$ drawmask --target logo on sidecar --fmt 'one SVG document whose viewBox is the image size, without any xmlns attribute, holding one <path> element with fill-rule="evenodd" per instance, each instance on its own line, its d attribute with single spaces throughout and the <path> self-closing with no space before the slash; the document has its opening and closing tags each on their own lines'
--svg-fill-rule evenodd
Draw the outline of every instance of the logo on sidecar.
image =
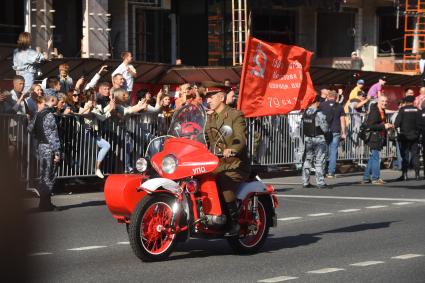
<svg viewBox="0 0 425 283">
<path fill-rule="evenodd" d="M 206 168 L 204 167 L 196 167 L 198 168 L 193 168 L 192 170 L 194 175 L 197 174 L 201 174 L 206 172 Z"/>
</svg>

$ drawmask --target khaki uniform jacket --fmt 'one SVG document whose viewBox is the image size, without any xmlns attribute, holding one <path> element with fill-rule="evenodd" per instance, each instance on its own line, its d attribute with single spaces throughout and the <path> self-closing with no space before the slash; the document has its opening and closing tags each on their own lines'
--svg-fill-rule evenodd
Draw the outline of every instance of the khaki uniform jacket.
<svg viewBox="0 0 425 283">
<path fill-rule="evenodd" d="M 231 149 L 235 156 L 226 158 L 220 158 L 220 162 L 218 168 L 213 172 L 217 173 L 225 171 L 233 171 L 239 173 L 239 178 L 245 179 L 249 176 L 250 170 L 250 165 L 247 153 L 247 147 L 246 122 L 243 113 L 226 105 L 221 113 L 214 113 L 208 116 L 206 127 L 206 133 L 211 149 L 214 150 L 214 146 L 217 144 L 215 152 L 222 152 L 223 149 Z M 219 130 L 225 125 L 230 126 L 233 131 L 231 135 L 223 137 Z"/>
</svg>

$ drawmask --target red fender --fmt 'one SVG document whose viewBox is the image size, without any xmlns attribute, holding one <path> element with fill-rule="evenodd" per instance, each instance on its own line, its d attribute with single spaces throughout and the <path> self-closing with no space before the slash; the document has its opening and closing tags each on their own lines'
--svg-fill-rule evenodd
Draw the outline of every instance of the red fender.
<svg viewBox="0 0 425 283">
<path fill-rule="evenodd" d="M 144 191 L 138 191 L 141 181 L 146 177 L 142 175 L 126 174 L 113 174 L 108 177 L 105 183 L 104 191 L 105 199 L 108 208 L 111 212 L 114 217 L 120 222 L 126 222 L 130 217 L 135 207 L 139 202 L 147 193 Z"/>
</svg>

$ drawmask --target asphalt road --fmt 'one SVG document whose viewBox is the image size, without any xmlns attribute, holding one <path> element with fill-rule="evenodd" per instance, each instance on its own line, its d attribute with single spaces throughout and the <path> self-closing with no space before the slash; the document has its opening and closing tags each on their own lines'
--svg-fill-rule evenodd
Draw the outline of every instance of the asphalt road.
<svg viewBox="0 0 425 283">
<path fill-rule="evenodd" d="M 425 282 L 425 181 L 391 182 L 384 186 L 362 185 L 357 183 L 362 177 L 355 175 L 346 175 L 330 181 L 334 186 L 333 190 L 302 189 L 298 177 L 267 180 L 276 183 L 280 204 L 278 211 L 278 227 L 273 229 L 263 249 L 258 254 L 247 256 L 234 255 L 225 240 L 214 240 L 192 239 L 188 242 L 180 244 L 169 260 L 162 262 L 144 263 L 134 256 L 128 242 L 125 226 L 115 222 L 107 210 L 101 193 L 93 193 L 55 196 L 53 201 L 64 209 L 59 212 L 31 212 L 28 217 L 33 228 L 31 250 L 27 256 L 31 265 L 31 282 L 285 282 Z M 387 170 L 383 176 L 389 180 L 399 176 Z M 32 199 L 26 201 L 29 207 L 36 205 L 36 201 Z"/>
</svg>

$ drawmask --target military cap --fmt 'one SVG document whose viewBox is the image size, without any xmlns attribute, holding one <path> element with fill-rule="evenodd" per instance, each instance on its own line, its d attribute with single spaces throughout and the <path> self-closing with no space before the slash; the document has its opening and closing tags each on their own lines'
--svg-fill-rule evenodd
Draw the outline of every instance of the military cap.
<svg viewBox="0 0 425 283">
<path fill-rule="evenodd" d="M 226 87 L 223 83 L 218 83 L 210 81 L 206 81 L 208 82 L 204 82 L 201 84 L 205 87 L 206 91 L 205 97 L 207 97 L 218 93 L 221 92 L 227 93 L 230 89 L 227 85 Z"/>
</svg>

